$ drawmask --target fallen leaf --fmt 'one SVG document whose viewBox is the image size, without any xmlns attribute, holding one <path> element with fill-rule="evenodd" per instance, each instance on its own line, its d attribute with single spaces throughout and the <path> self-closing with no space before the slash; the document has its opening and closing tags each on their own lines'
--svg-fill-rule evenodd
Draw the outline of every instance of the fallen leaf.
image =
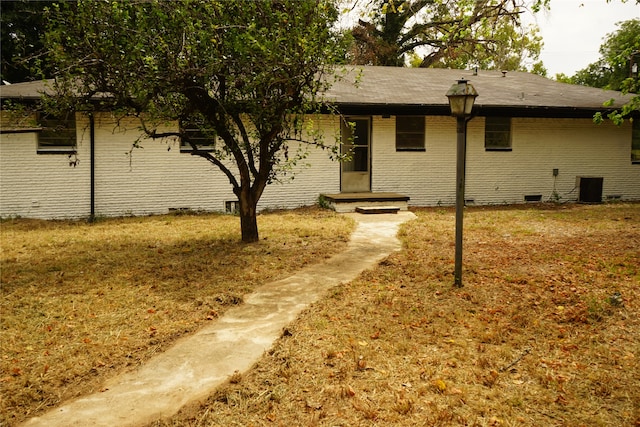
<svg viewBox="0 0 640 427">
<path fill-rule="evenodd" d="M 436 390 L 437 391 L 441 393 L 443 393 L 446 391 L 447 387 L 446 383 L 441 379 L 437 379 L 433 381 L 432 380 L 432 384 Z"/>
<path fill-rule="evenodd" d="M 367 365 L 366 359 L 365 361 L 362 357 L 360 357 L 357 363 L 357 369 L 361 371 L 366 369 Z"/>
<path fill-rule="evenodd" d="M 343 388 L 343 392 L 345 396 L 353 397 L 356 394 L 353 388 L 349 385 L 348 385 Z"/>
</svg>

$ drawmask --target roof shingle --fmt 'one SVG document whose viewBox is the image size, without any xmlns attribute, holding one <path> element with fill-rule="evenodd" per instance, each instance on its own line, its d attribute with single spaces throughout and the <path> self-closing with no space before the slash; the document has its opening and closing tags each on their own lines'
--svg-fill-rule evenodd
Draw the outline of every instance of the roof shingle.
<svg viewBox="0 0 640 427">
<path fill-rule="evenodd" d="M 475 103 L 476 107 L 481 110 L 500 109 L 504 108 L 526 110 L 544 109 L 561 110 L 578 110 L 599 111 L 604 109 L 603 103 L 611 98 L 615 100 L 613 107 L 619 107 L 630 99 L 632 95 L 624 95 L 619 92 L 557 82 L 540 76 L 524 72 L 480 71 L 476 72 L 463 70 L 388 67 L 372 66 L 349 67 L 344 78 L 332 86 L 326 94 L 327 98 L 340 105 L 381 106 L 397 106 L 448 107 L 448 101 L 445 94 L 456 81 L 463 78 L 470 81 L 479 94 Z"/>
<path fill-rule="evenodd" d="M 448 101 L 445 95 L 451 85 L 461 78 L 469 80 L 479 94 L 476 100 L 476 111 L 483 113 L 505 111 L 514 111 L 523 114 L 586 117 L 597 111 L 605 110 L 603 103 L 610 99 L 615 99 L 612 108 L 618 108 L 632 97 L 619 92 L 557 82 L 540 76 L 524 72 L 477 71 L 459 70 L 368 66 L 347 66 L 345 75 L 326 92 L 325 97 L 347 110 L 355 108 L 361 112 L 380 113 L 448 113 Z M 0 86 L 0 98 L 27 99 L 37 99 L 47 87 L 46 80 Z"/>
</svg>

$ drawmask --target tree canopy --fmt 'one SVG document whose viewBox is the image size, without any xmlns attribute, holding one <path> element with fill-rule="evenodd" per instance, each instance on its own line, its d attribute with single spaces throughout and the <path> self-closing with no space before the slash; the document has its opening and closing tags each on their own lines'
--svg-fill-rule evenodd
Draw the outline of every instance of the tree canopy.
<svg viewBox="0 0 640 427">
<path fill-rule="evenodd" d="M 599 50 L 601 57 L 595 62 L 580 70 L 573 77 L 557 76 L 555 77 L 571 83 L 637 94 L 640 92 L 640 49 L 640 19 L 636 18 L 618 23 L 618 29 L 606 36 Z M 608 118 L 619 124 L 633 111 L 640 111 L 640 94 L 620 109 L 608 114 Z M 595 122 L 600 122 L 603 118 L 601 114 L 596 114 Z"/>
<path fill-rule="evenodd" d="M 461 68 L 473 66 L 513 70 L 524 69 L 527 65 L 540 71 L 542 66 L 533 64 L 538 59 L 542 45 L 537 27 L 523 28 L 520 15 L 526 11 L 536 11 L 548 5 L 548 0 L 529 1 L 518 0 L 370 0 L 365 7 L 367 11 L 352 30 L 354 42 L 348 58 L 356 64 L 404 66 L 409 58 L 414 65 L 425 67 L 440 67 Z"/>
<path fill-rule="evenodd" d="M 629 92 L 637 92 L 638 87 L 633 88 L 635 82 L 631 78 L 633 63 L 640 64 L 640 18 L 617 23 L 618 29 L 614 32 L 607 34 L 599 49 L 600 59 L 577 72 L 572 78 L 572 83 L 614 90 L 625 90 Z"/>
<path fill-rule="evenodd" d="M 18 0 L 14 1 L 0 1 L 0 26 L 1 80 L 11 83 L 33 80 L 38 77 L 34 71 L 38 67 L 47 74 L 51 71 L 41 60 L 44 56 L 44 47 L 42 41 L 43 30 L 44 26 L 45 8 L 52 6 L 53 1 L 25 0 Z"/>
<path fill-rule="evenodd" d="M 229 181 L 239 201 L 242 238 L 246 243 L 259 240 L 255 208 L 266 186 L 272 182 L 299 157 L 287 153 L 292 141 L 309 143 L 336 150 L 315 134 L 304 133 L 301 116 L 317 105 L 318 96 L 330 79 L 322 77 L 331 73 L 334 59 L 344 56 L 340 39 L 332 29 L 338 14 L 331 0 L 309 0 L 209 1 L 187 0 L 172 2 L 154 0 L 130 2 L 82 0 L 51 5 L 45 41 L 55 72 L 55 96 L 46 101 L 58 109 L 71 106 L 89 111 L 99 108 L 107 108 L 120 114 L 139 117 L 145 135 L 152 138 L 180 138 L 191 145 L 193 155 L 200 156 L 219 168 Z M 178 121 L 182 126 L 168 131 L 162 126 L 168 121 Z M 94 102 L 96 94 L 108 94 L 98 105 Z M 187 129 L 197 129 L 197 139 Z M 204 138 L 208 149 L 201 147 Z"/>
</svg>

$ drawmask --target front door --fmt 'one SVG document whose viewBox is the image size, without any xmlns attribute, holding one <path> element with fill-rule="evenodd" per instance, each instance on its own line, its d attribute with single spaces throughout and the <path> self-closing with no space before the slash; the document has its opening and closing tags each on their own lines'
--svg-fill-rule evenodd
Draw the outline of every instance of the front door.
<svg viewBox="0 0 640 427">
<path fill-rule="evenodd" d="M 369 192 L 371 188 L 370 185 L 370 123 L 369 118 L 347 118 L 347 123 L 343 122 L 341 132 L 343 144 L 342 147 L 343 153 L 351 152 L 350 160 L 341 162 L 341 192 L 345 193 L 354 192 Z"/>
</svg>

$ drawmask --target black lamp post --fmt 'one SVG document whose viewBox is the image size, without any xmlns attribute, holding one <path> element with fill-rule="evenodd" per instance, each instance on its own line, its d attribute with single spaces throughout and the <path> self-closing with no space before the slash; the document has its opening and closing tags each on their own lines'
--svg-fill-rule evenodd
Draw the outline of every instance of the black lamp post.
<svg viewBox="0 0 640 427">
<path fill-rule="evenodd" d="M 455 243 L 455 258 L 454 285 L 457 287 L 462 287 L 462 253 L 463 219 L 465 180 L 466 136 L 466 124 L 470 117 L 475 99 L 478 95 L 474 87 L 464 79 L 460 79 L 456 84 L 452 85 L 446 95 L 448 98 L 452 116 L 456 117 L 457 121 L 457 155 L 456 178 L 456 220 Z"/>
</svg>

